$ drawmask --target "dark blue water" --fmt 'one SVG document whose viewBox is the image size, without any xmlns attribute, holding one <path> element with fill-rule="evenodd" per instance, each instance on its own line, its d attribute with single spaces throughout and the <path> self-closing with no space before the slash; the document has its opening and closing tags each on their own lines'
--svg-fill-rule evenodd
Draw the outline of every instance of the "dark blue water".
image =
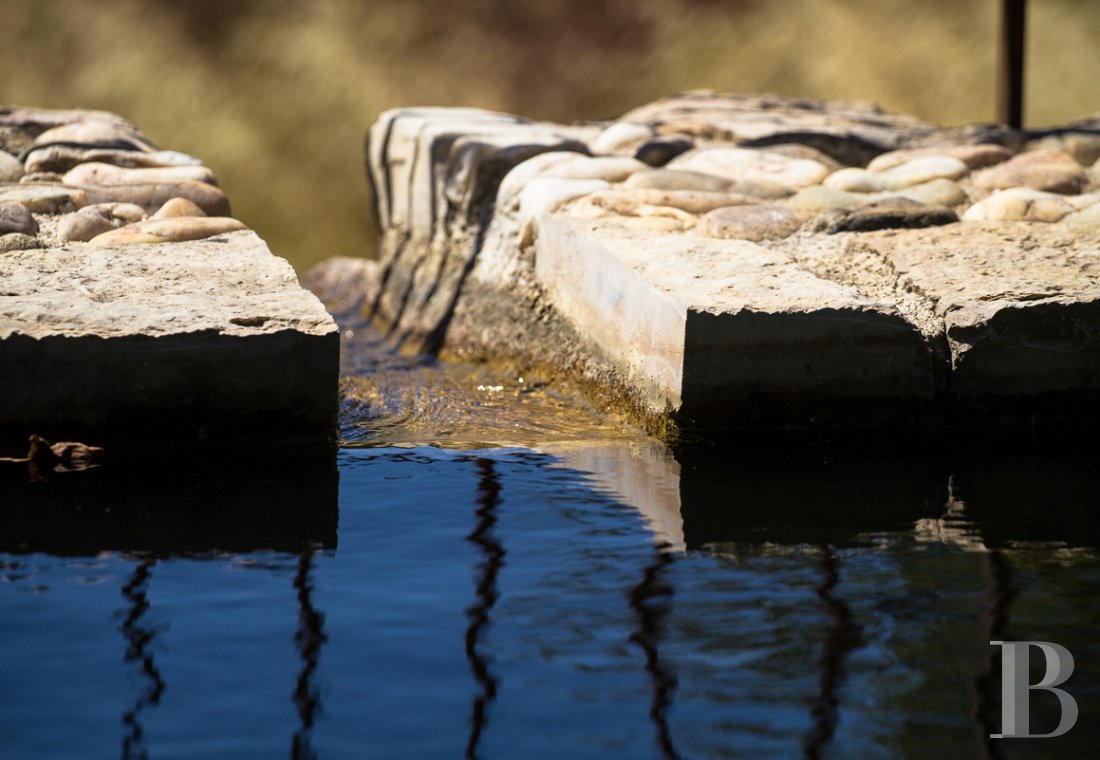
<svg viewBox="0 0 1100 760">
<path fill-rule="evenodd" d="M 803 450 L 700 446 L 672 449 L 602 420 L 583 425 L 588 409 L 483 367 L 463 370 L 466 395 L 454 403 L 417 387 L 432 370 L 412 362 L 345 407 L 345 436 L 366 448 L 344 448 L 333 462 L 168 462 L 141 472 L 110 466 L 33 483 L 15 467 L 0 472 L 0 758 L 780 758 L 1095 757 L 1100 741 L 1100 475 L 1087 457 L 1005 455 L 973 450 L 899 455 L 817 446 Z M 1060 642 L 1076 656 L 1076 672 L 1065 686 L 1081 707 L 1077 727 L 1055 740 L 997 740 L 999 671 L 990 639 Z M 1032 701 L 1034 730 L 1050 731 L 1060 716 L 1054 697 L 1038 693 Z M 470 448 L 470 441 L 500 443 L 527 435 L 524 446 Z M 413 437 L 449 446 L 408 446 Z"/>
<path fill-rule="evenodd" d="M 243 526 L 224 514 L 243 499 L 230 491 L 211 530 L 175 527 L 188 540 L 174 550 L 159 537 L 116 530 L 106 509 L 136 510 L 114 483 L 89 491 L 82 533 L 74 538 L 43 516 L 10 519 L 19 506 L 62 510 L 39 493 L 19 489 L 22 505 L 8 502 L 0 593 L 0 753 L 11 758 L 174 757 L 593 757 L 982 757 L 982 735 L 998 728 L 997 712 L 980 713 L 991 636 L 1059 641 L 1076 655 L 1077 672 L 1068 685 L 1082 708 L 1078 727 L 1060 739 L 993 743 L 1008 756 L 1090 757 L 1098 737 L 1100 584 L 1090 492 L 1094 479 L 1047 463 L 971 465 L 968 482 L 942 482 L 935 465 L 817 465 L 774 472 L 717 462 L 720 452 L 680 462 L 654 451 L 605 448 L 557 457 L 528 450 L 354 449 L 339 454 L 338 519 L 309 521 L 270 489 L 279 526 L 247 526 L 259 516 L 241 504 Z M 624 472 L 659 468 L 679 483 L 681 522 L 660 514 L 662 494 L 641 493 L 642 511 L 609 489 Z M 1048 524 L 1036 541 L 1015 536 L 1031 519 Z M 584 455 L 604 468 L 593 476 L 568 464 Z M 998 528 L 997 505 L 985 499 L 1016 499 Z M 1054 726 L 1056 707 L 1038 704 L 1039 715 Z M 1049 478 L 1061 476 L 1061 492 L 1048 491 Z"/>
</svg>

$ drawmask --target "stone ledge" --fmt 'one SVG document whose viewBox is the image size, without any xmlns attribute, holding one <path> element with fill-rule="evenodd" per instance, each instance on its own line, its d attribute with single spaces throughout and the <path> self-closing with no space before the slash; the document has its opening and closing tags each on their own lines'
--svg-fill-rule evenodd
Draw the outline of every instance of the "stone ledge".
<svg viewBox="0 0 1100 760">
<path fill-rule="evenodd" d="M 867 106 L 694 92 L 638 108 L 615 122 L 553 126 L 469 109 L 391 110 L 371 129 L 369 171 L 380 196 L 383 259 L 378 267 L 344 262 L 322 266 L 313 278 L 322 294 L 362 304 L 361 313 L 387 322 L 395 339 L 432 352 L 456 347 L 561 369 L 583 378 L 597 394 L 660 428 L 662 419 L 705 428 L 857 427 L 867 425 L 1033 426 L 1040 417 L 1056 425 L 1100 420 L 1100 315 L 1092 305 L 1100 296 L 1093 260 L 1100 248 L 1100 118 L 1035 133 L 985 125 L 945 129 Z"/>
<path fill-rule="evenodd" d="M 9 430 L 75 431 L 115 439 L 150 439 L 176 442 L 330 440 L 334 433 L 339 331 L 315 297 L 300 288 L 288 262 L 273 256 L 254 232 L 239 232 L 200 241 L 162 245 L 132 245 L 123 250 L 99 249 L 80 243 L 61 249 L 41 249 L 0 255 L 0 367 L 0 397 L 5 398 L 2 426 Z"/>
<path fill-rule="evenodd" d="M 891 304 L 872 301 L 851 288 L 818 278 L 779 256 L 750 242 L 729 240 L 701 242 L 680 237 L 644 234 L 608 222 L 581 222 L 560 217 L 539 219 L 535 272 L 554 305 L 603 349 L 654 405 L 668 404 L 689 418 L 744 416 L 745 404 L 760 405 L 765 398 L 834 396 L 838 398 L 928 400 L 932 397 L 931 352 L 918 331 Z M 757 408 L 751 416 L 767 418 L 767 410 Z"/>
<path fill-rule="evenodd" d="M 157 149 L 128 122 L 101 112 L 0 109 L 0 149 L 10 173 L 0 185 L 9 225 L 24 225 L 0 239 L 0 438 L 5 448 L 17 447 L 32 431 L 48 438 L 76 438 L 135 453 L 218 444 L 304 445 L 317 452 L 335 444 L 339 350 L 338 328 L 316 297 L 301 288 L 289 263 L 272 255 L 264 241 L 234 218 L 206 216 L 206 212 L 228 213 L 228 204 L 211 172 L 190 156 Z M 70 167 L 64 177 L 24 173 L 30 162 L 45 155 Z M 53 206 L 43 198 L 63 199 Z"/>
</svg>

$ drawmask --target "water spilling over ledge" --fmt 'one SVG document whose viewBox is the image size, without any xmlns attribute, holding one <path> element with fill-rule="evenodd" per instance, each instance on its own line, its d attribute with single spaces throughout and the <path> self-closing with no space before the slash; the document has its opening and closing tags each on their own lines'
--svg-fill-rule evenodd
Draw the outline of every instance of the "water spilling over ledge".
<svg viewBox="0 0 1100 760">
<path fill-rule="evenodd" d="M 399 109 L 385 113 L 369 131 L 366 150 L 385 256 L 380 263 L 335 258 L 312 271 L 307 283 L 335 309 L 347 309 L 382 322 L 395 342 L 424 350 L 513 359 L 519 366 L 548 369 L 578 380 L 603 403 L 631 413 L 650 428 L 831 430 L 876 427 L 1050 430 L 1090 425 L 1100 414 L 1100 287 L 1092 261 L 1100 247 L 1100 123 L 1094 119 L 1038 133 L 986 125 L 946 129 L 864 105 L 690 93 L 637 109 L 610 123 L 557 125 L 472 109 Z"/>
</svg>

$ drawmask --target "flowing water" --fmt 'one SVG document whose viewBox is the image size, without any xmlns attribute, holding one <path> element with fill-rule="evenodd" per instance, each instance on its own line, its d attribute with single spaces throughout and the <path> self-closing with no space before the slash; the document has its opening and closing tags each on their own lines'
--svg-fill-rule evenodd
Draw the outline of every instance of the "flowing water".
<svg viewBox="0 0 1100 760">
<path fill-rule="evenodd" d="M 462 758 L 776 758 L 1095 757 L 1100 741 L 1100 522 L 1096 515 L 1100 475 L 1086 457 L 994 454 L 966 447 L 903 454 L 829 447 L 665 446 L 586 406 L 554 379 L 388 352 L 380 335 L 355 325 L 345 333 L 344 445 L 335 461 L 255 466 L 223 461 L 126 473 L 108 467 L 34 483 L 11 467 L 0 474 L 0 758 Z M 1000 667 L 991 639 L 1059 642 L 1073 653 L 1077 669 L 1064 686 L 1081 708 L 1077 726 L 1058 739 L 998 740 Z M 1037 691 L 1031 698 L 1033 731 L 1051 731 L 1061 716 L 1055 695 Z"/>
</svg>

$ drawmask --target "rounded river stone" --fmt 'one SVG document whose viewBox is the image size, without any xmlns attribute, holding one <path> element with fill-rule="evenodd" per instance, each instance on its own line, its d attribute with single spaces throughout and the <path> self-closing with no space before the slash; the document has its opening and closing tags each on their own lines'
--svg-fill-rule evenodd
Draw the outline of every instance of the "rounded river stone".
<svg viewBox="0 0 1100 760">
<path fill-rule="evenodd" d="M 143 221 L 100 234 L 90 242 L 94 245 L 105 246 L 123 244 L 180 242 L 202 239 L 224 233 L 247 229 L 243 223 L 236 219 L 225 217 L 177 217 L 177 218 Z"/>
<path fill-rule="evenodd" d="M 180 197 L 169 200 L 152 215 L 150 219 L 162 219 L 182 217 L 198 217 L 207 216 L 201 208 L 191 201 L 185 198 Z"/>
<path fill-rule="evenodd" d="M 1037 150 L 1020 154 L 1005 162 L 972 174 L 972 181 L 976 187 L 988 189 L 1003 189 L 1023 187 L 1035 190 L 1065 194 L 1076 194 L 1083 190 L 1088 181 L 1087 174 L 1072 156 L 1062 150 Z"/>
<path fill-rule="evenodd" d="M 0 150 L 0 182 L 17 182 L 24 175 L 24 168 L 22 163 L 19 159 L 3 150 Z"/>
<path fill-rule="evenodd" d="M 802 218 L 788 209 L 779 206 L 759 205 L 743 205 L 717 209 L 702 216 L 697 229 L 703 234 L 715 238 L 740 239 L 757 242 L 764 240 L 785 238 L 798 230 L 802 223 Z"/>
<path fill-rule="evenodd" d="M 0 235 L 12 233 L 20 233 L 30 235 L 37 234 L 38 226 L 32 214 L 23 205 L 16 203 L 0 203 Z"/>
</svg>

